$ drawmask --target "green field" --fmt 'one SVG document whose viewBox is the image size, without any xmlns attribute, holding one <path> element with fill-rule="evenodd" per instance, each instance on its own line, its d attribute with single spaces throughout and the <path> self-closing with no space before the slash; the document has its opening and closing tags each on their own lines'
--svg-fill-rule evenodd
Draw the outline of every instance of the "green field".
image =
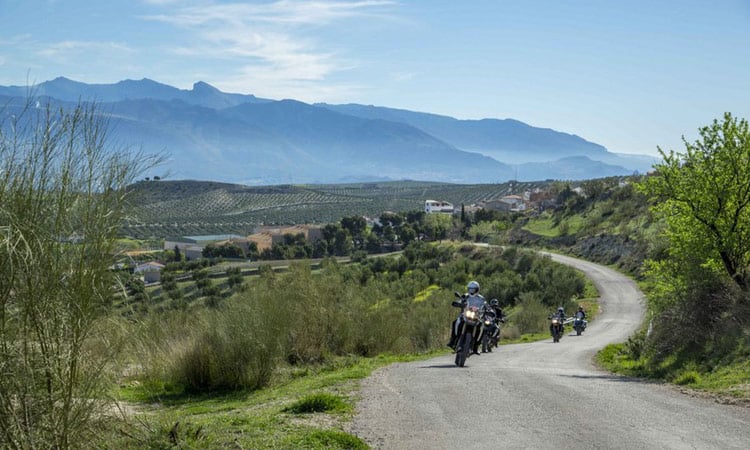
<svg viewBox="0 0 750 450">
<path fill-rule="evenodd" d="M 131 200 L 137 212 L 122 225 L 121 234 L 139 239 L 155 237 L 215 234 L 250 234 L 258 225 L 331 223 L 352 215 L 378 217 L 385 211 L 403 212 L 423 209 L 424 201 L 428 199 L 452 202 L 455 208 L 547 186 L 552 182 L 538 182 L 466 185 L 415 181 L 325 185 L 289 185 L 254 187 L 213 182 L 160 180 L 139 182 L 133 186 Z"/>
</svg>

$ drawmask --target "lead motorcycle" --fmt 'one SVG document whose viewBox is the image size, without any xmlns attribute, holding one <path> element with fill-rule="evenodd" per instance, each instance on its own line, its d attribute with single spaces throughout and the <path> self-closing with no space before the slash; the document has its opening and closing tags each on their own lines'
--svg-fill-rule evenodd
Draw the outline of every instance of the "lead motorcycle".
<svg viewBox="0 0 750 450">
<path fill-rule="evenodd" d="M 481 331 L 484 309 L 483 305 L 477 304 L 468 304 L 465 298 L 456 292 L 455 295 L 461 300 L 452 302 L 452 306 L 464 308 L 461 314 L 461 323 L 457 335 L 458 337 L 456 349 L 455 364 L 460 367 L 464 367 L 466 361 L 472 352 L 475 342 L 475 335 L 478 335 Z"/>
</svg>

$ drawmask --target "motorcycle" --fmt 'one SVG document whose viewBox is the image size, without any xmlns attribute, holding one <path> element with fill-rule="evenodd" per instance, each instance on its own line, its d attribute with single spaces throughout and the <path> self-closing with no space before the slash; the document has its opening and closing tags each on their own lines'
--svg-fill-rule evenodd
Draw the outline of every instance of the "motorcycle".
<svg viewBox="0 0 750 450">
<path fill-rule="evenodd" d="M 492 347 L 497 347 L 500 337 L 500 328 L 499 323 L 501 323 L 502 319 L 497 317 L 497 315 L 494 310 L 488 309 L 485 313 L 483 318 L 482 341 L 482 353 L 492 352 Z"/>
<path fill-rule="evenodd" d="M 583 318 L 581 314 L 577 313 L 573 323 L 573 327 L 576 332 L 576 336 L 580 336 L 584 330 L 585 330 L 587 325 L 587 321 Z"/>
<path fill-rule="evenodd" d="M 458 333 L 458 337 L 456 349 L 455 364 L 460 367 L 464 367 L 466 361 L 472 352 L 475 343 L 474 338 L 475 334 L 479 331 L 482 324 L 482 317 L 483 309 L 481 305 L 473 305 L 467 304 L 462 301 L 453 301 L 453 306 L 459 307 L 463 308 L 461 324 Z M 462 299 L 464 298 L 459 294 L 455 293 L 456 296 Z"/>
<path fill-rule="evenodd" d="M 550 328 L 551 334 L 555 343 L 559 342 L 562 337 L 564 330 L 564 325 L 563 320 L 557 316 L 553 316 L 549 319 L 551 320 Z"/>
</svg>

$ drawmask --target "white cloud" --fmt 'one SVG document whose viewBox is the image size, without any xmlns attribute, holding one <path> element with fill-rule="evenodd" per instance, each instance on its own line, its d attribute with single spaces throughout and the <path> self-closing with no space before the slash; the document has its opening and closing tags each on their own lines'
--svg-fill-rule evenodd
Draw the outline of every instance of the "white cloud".
<svg viewBox="0 0 750 450">
<path fill-rule="evenodd" d="M 133 50 L 126 45 L 113 42 L 77 41 L 67 41 L 62 41 L 44 46 L 38 46 L 34 53 L 48 59 L 63 63 L 67 62 L 72 58 L 82 55 L 89 57 L 93 54 L 97 54 L 117 52 L 122 52 L 131 53 Z"/>
<path fill-rule="evenodd" d="M 210 57 L 236 66 L 234 72 L 222 78 L 233 80 L 214 83 L 225 88 L 233 86 L 242 87 L 241 91 L 256 89 L 259 82 L 270 83 L 273 87 L 284 86 L 288 89 L 287 97 L 299 88 L 325 90 L 320 83 L 336 73 L 349 69 L 356 64 L 351 60 L 341 56 L 339 50 L 327 48 L 320 38 L 314 40 L 303 33 L 310 27 L 322 27 L 347 19 L 386 17 L 387 8 L 396 4 L 392 1 L 381 0 L 341 1 L 293 1 L 283 0 L 274 3 L 258 4 L 235 3 L 231 4 L 218 4 L 178 8 L 174 14 L 144 17 L 145 19 L 167 23 L 191 31 L 195 39 L 171 50 L 177 55 L 205 58 Z M 244 86 L 239 86 L 242 79 L 247 80 Z M 353 87 L 340 87 L 345 90 Z"/>
<path fill-rule="evenodd" d="M 336 20 L 352 17 L 376 17 L 380 15 L 372 9 L 396 5 L 394 1 L 380 0 L 366 0 L 353 2 L 343 1 L 296 1 L 282 0 L 274 3 L 258 4 L 239 3 L 203 5 L 183 8 L 175 14 L 146 16 L 146 19 L 161 21 L 183 26 L 193 26 L 212 22 L 229 24 L 230 23 L 238 24 L 263 23 L 276 25 L 301 24 L 323 25 Z"/>
<path fill-rule="evenodd" d="M 315 80 L 305 80 L 298 77 L 293 73 L 289 73 L 287 77 L 278 76 L 276 72 L 268 70 L 258 70 L 258 66 L 248 66 L 229 77 L 225 77 L 223 81 L 215 83 L 216 87 L 225 92 L 251 93 L 261 98 L 280 99 L 289 98 L 309 103 L 322 102 L 348 102 L 358 93 L 362 92 L 366 87 L 348 83 L 326 84 L 320 83 Z"/>
</svg>

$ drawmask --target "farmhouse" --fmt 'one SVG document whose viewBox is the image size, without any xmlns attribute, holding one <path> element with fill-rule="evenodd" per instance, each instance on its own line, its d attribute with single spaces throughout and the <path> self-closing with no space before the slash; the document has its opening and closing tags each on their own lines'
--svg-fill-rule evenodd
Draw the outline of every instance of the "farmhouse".
<svg viewBox="0 0 750 450">
<path fill-rule="evenodd" d="M 144 279 L 144 283 L 150 283 L 159 282 L 161 273 L 165 266 L 163 264 L 153 261 L 147 263 L 141 264 L 135 267 L 134 272 L 136 274 L 141 274 Z"/>
<path fill-rule="evenodd" d="M 498 199 L 494 199 L 483 202 L 483 207 L 486 209 L 500 211 L 512 211 L 516 212 L 525 211 L 527 207 L 523 197 L 516 195 L 508 195 Z"/>
<path fill-rule="evenodd" d="M 429 200 L 425 200 L 424 207 L 424 211 L 429 214 L 432 213 L 442 213 L 453 214 L 454 210 L 454 206 L 450 203 L 443 201 Z"/>
</svg>

